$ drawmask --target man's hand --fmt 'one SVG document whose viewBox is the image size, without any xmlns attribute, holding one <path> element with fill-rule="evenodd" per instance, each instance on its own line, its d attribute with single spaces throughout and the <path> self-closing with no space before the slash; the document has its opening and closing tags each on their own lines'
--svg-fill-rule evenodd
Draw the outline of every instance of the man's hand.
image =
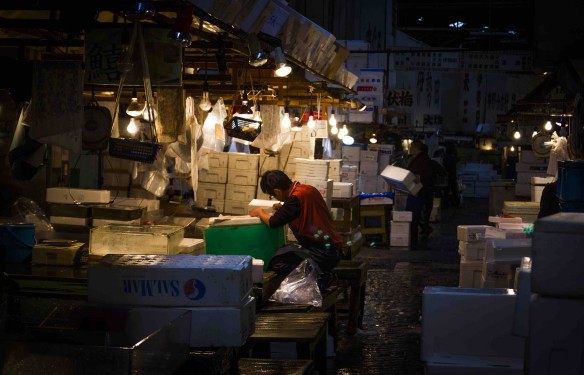
<svg viewBox="0 0 584 375">
<path fill-rule="evenodd" d="M 274 210 L 272 211 L 277 211 L 281 206 L 282 208 L 282 204 L 280 202 L 273 204 L 272 208 Z"/>
<path fill-rule="evenodd" d="M 255 217 L 259 217 L 261 218 L 262 213 L 266 213 L 265 212 L 262 208 L 256 208 L 254 209 L 249 211 L 249 216 Z"/>
</svg>

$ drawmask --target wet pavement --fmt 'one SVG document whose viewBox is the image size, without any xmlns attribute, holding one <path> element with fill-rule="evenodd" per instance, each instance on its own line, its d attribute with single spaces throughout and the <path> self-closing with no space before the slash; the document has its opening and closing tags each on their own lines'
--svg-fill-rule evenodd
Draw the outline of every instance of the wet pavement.
<svg viewBox="0 0 584 375">
<path fill-rule="evenodd" d="M 368 262 L 368 267 L 363 328 L 352 336 L 344 333 L 346 321 L 339 320 L 340 333 L 336 355 L 329 360 L 327 375 L 381 374 L 386 375 L 424 375 L 424 366 L 420 358 L 422 303 L 422 293 L 425 286 L 458 286 L 460 258 L 457 251 L 456 226 L 463 225 L 487 224 L 488 212 L 488 199 L 466 198 L 459 208 L 447 207 L 443 208 L 438 222 L 432 223 L 433 231 L 426 243 L 420 243 L 415 251 L 407 248 L 385 246 L 363 247 L 353 260 Z"/>
</svg>

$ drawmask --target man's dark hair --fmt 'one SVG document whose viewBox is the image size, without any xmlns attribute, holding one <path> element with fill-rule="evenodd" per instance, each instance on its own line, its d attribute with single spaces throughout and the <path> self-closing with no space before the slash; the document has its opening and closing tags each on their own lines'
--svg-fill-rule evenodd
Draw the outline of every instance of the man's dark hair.
<svg viewBox="0 0 584 375">
<path fill-rule="evenodd" d="M 280 189 L 285 190 L 289 189 L 292 184 L 292 180 L 281 170 L 267 170 L 262 176 L 260 182 L 260 186 L 263 193 L 273 196 L 274 194 L 274 189 Z"/>
</svg>

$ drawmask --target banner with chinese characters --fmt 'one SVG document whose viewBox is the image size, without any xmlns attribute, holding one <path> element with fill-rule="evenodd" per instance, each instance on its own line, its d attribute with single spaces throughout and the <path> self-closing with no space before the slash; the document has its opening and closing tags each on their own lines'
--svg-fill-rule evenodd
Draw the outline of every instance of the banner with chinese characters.
<svg viewBox="0 0 584 375">
<path fill-rule="evenodd" d="M 85 36 L 85 82 L 92 84 L 119 84 L 121 77 L 121 72 L 117 63 L 122 53 L 123 35 L 127 35 L 129 41 L 132 32 L 132 26 L 125 28 L 121 26 L 87 30 Z M 182 46 L 168 38 L 168 29 L 162 28 L 147 28 L 142 29 L 150 76 L 152 85 L 167 86 L 180 86 L 182 82 Z M 140 56 L 139 43 L 137 39 L 132 56 L 133 67 L 126 76 L 124 85 L 143 85 L 142 62 Z M 124 43 L 129 44 L 128 40 Z"/>
<path fill-rule="evenodd" d="M 350 109 L 349 114 L 349 121 L 352 123 L 374 123 L 379 121 L 379 119 L 375 119 L 374 116 L 375 110 L 380 108 L 383 106 L 384 92 L 383 88 L 384 82 L 384 70 L 378 69 L 361 69 L 359 75 L 359 80 L 354 88 L 357 92 L 357 97 L 366 105 L 366 109 L 363 111 L 359 111 L 356 109 Z"/>
</svg>

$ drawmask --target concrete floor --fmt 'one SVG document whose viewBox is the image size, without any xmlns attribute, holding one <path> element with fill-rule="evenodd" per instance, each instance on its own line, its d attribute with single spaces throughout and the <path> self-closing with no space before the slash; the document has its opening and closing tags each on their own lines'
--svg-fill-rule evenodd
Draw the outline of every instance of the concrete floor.
<svg viewBox="0 0 584 375">
<path fill-rule="evenodd" d="M 420 358 L 422 295 L 425 286 L 458 286 L 460 258 L 457 251 L 456 227 L 461 224 L 488 224 L 488 199 L 474 199 L 466 198 L 460 208 L 443 208 L 439 221 L 432 224 L 434 230 L 427 242 L 419 245 L 418 250 L 385 246 L 365 247 L 354 257 L 355 260 L 368 262 L 368 275 L 364 316 L 364 329 L 352 336 L 344 333 L 344 321 L 340 320 L 340 335 L 336 355 L 329 360 L 327 375 L 372 375 L 376 374 L 389 375 L 424 375 L 424 365 Z"/>
</svg>

